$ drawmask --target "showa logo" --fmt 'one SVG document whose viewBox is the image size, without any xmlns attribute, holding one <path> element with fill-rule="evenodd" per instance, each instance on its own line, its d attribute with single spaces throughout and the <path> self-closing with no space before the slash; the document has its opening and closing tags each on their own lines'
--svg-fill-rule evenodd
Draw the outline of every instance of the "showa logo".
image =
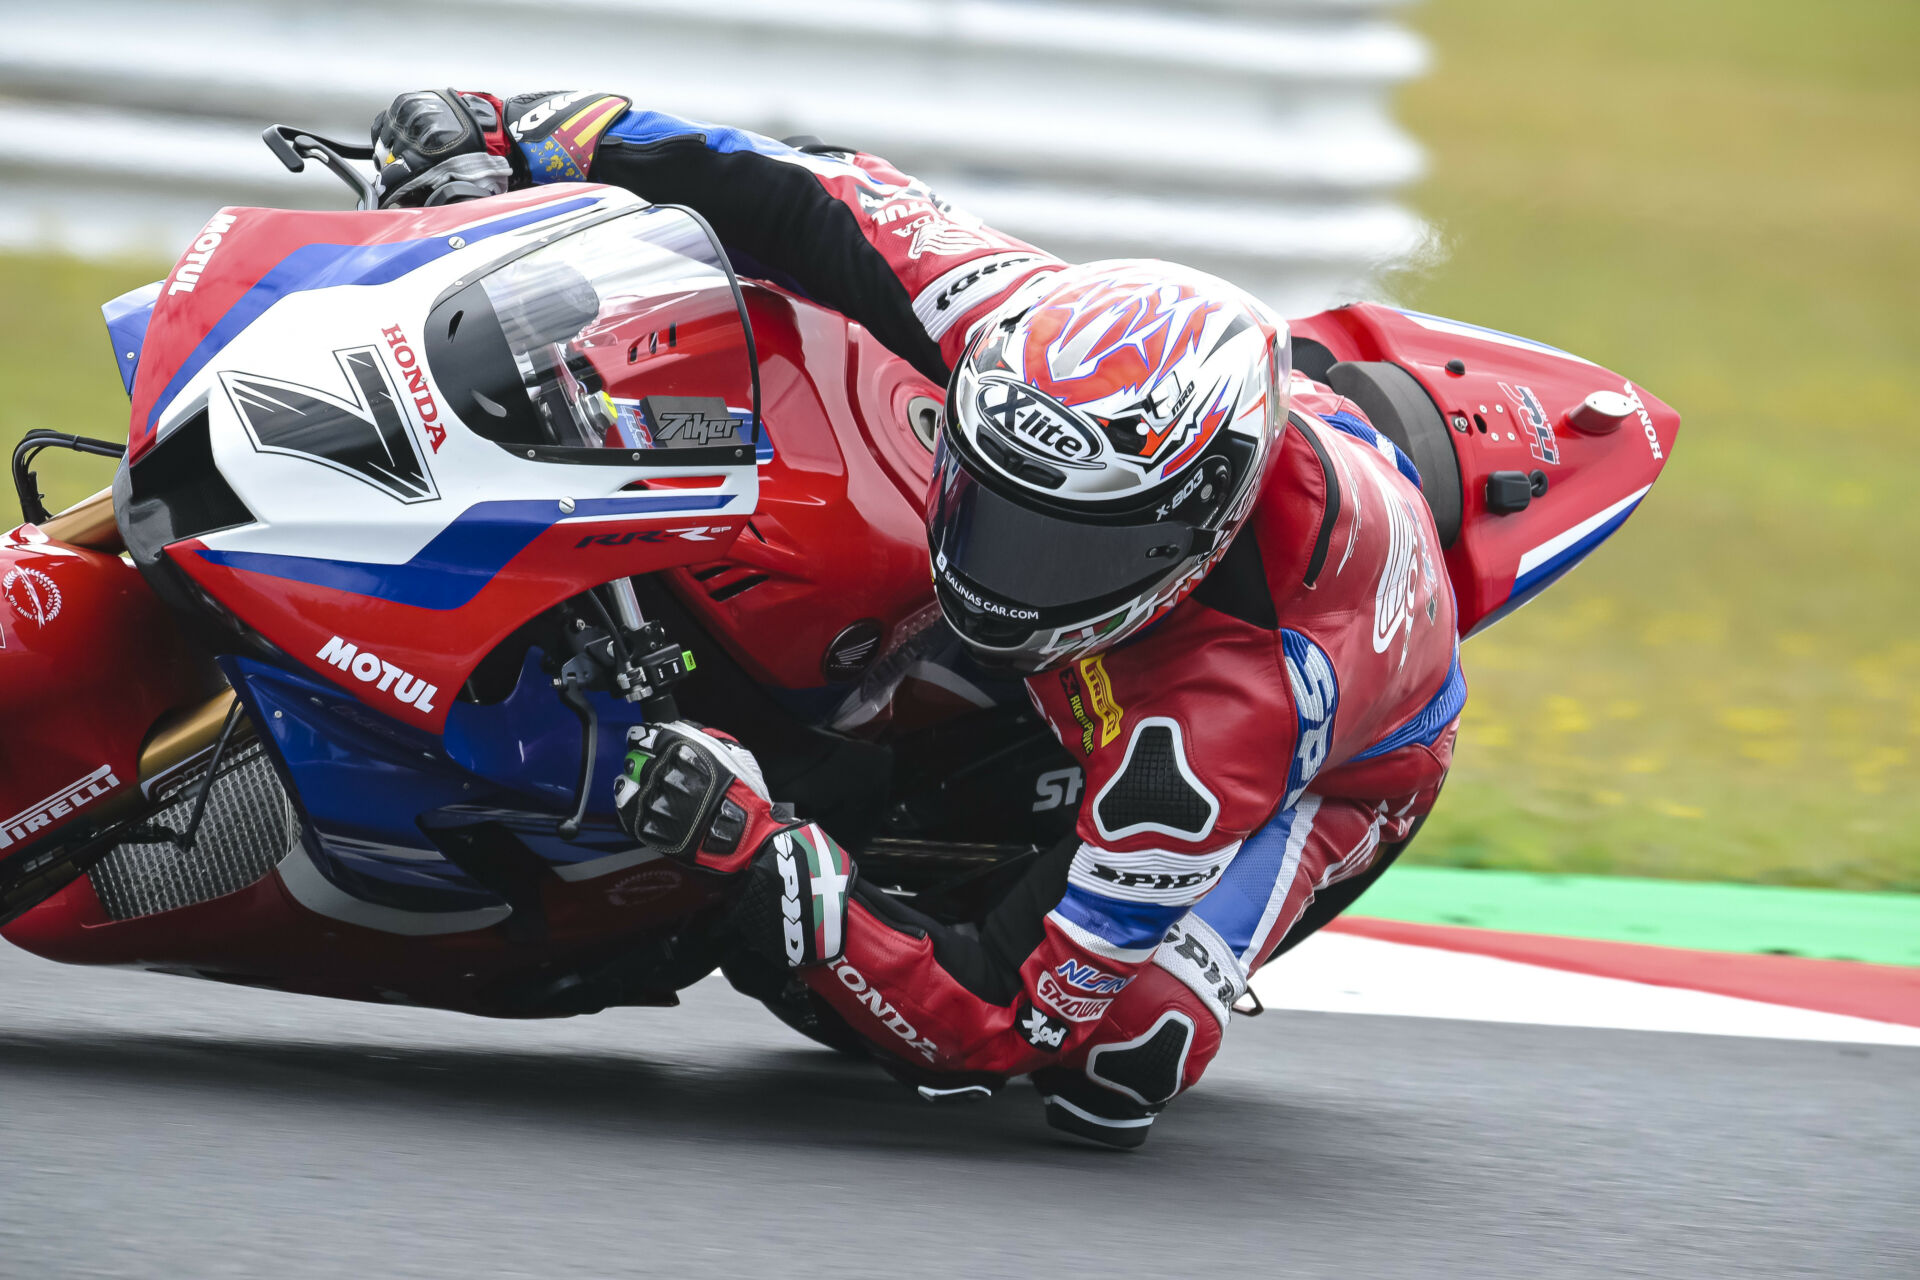
<svg viewBox="0 0 1920 1280">
<path fill-rule="evenodd" d="M 404 379 L 407 393 L 413 402 L 432 450 L 437 453 L 446 440 L 447 432 L 439 420 L 437 404 L 426 385 L 425 373 L 403 330 L 397 325 L 385 328 L 381 332 Z"/>
<path fill-rule="evenodd" d="M 399 667 L 335 635 L 319 650 L 316 657 L 348 673 L 362 683 L 375 684 L 380 691 L 391 693 L 399 702 L 425 714 L 433 711 L 432 699 L 437 695 L 437 687 L 407 673 Z"/>
<path fill-rule="evenodd" d="M 201 233 L 184 256 L 168 288 L 168 294 L 189 293 L 194 290 L 212 255 L 222 242 L 225 234 L 232 229 L 236 221 L 234 216 L 217 212 L 203 228 Z"/>
</svg>

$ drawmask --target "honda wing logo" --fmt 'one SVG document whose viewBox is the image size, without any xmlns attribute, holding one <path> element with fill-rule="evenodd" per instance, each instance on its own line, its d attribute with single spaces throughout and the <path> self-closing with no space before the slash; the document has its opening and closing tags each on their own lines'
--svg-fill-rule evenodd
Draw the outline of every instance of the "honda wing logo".
<svg viewBox="0 0 1920 1280">
<path fill-rule="evenodd" d="M 405 504 L 438 498 L 437 489 L 392 390 L 375 347 L 335 351 L 352 400 L 344 400 L 319 389 L 252 374 L 223 373 L 222 381 L 257 451 L 303 457 L 356 478 Z"/>
</svg>

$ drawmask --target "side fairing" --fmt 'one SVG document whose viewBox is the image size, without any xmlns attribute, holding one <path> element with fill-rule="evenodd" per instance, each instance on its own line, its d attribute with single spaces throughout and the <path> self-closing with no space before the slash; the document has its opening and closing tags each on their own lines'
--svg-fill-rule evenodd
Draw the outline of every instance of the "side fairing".
<svg viewBox="0 0 1920 1280">
<path fill-rule="evenodd" d="M 121 526 L 141 567 L 187 581 L 186 591 L 312 673 L 402 724 L 438 734 L 458 690 L 492 647 L 532 617 L 596 584 L 709 557 L 737 534 L 755 507 L 758 481 L 748 440 L 697 448 L 517 448 L 484 437 L 458 421 L 426 357 L 426 324 L 435 304 L 493 268 L 581 228 L 650 209 L 629 193 L 582 184 L 430 210 L 342 214 L 223 209 L 161 287 L 134 382 L 128 468 L 122 478 Z"/>
<path fill-rule="evenodd" d="M 763 461 L 752 531 L 669 577 L 680 599 L 754 679 L 774 689 L 801 693 L 800 702 L 819 712 L 831 707 L 901 635 L 903 624 L 933 602 L 923 509 L 931 471 L 932 420 L 945 392 L 843 317 L 769 287 L 752 286 L 746 296 L 760 353 L 769 451 Z"/>
</svg>

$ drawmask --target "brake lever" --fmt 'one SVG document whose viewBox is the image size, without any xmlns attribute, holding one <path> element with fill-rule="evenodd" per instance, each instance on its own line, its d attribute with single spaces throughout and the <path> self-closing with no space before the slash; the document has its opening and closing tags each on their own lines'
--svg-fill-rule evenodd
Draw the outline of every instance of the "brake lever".
<svg viewBox="0 0 1920 1280">
<path fill-rule="evenodd" d="M 290 172 L 304 173 L 307 159 L 317 160 L 356 193 L 358 209 L 369 210 L 378 208 L 372 177 L 349 164 L 348 161 L 372 161 L 373 147 L 344 143 L 292 126 L 275 124 L 262 131 L 262 140 Z"/>
<path fill-rule="evenodd" d="M 572 706 L 582 724 L 582 756 L 580 774 L 577 782 L 575 807 L 571 814 L 557 825 L 556 832 L 563 839 L 571 841 L 578 835 L 591 802 L 591 786 L 597 762 L 598 715 L 577 673 L 569 670 L 557 682 L 561 697 Z"/>
</svg>

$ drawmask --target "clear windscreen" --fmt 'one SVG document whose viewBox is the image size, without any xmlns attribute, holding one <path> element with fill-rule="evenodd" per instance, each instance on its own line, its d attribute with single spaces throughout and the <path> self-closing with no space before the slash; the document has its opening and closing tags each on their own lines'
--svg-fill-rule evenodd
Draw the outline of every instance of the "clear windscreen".
<svg viewBox="0 0 1920 1280">
<path fill-rule="evenodd" d="M 754 441 L 758 414 L 750 333 L 726 259 L 704 224 L 682 209 L 653 205 L 589 226 L 501 266 L 437 307 L 429 332 L 446 336 L 429 358 L 468 426 L 502 443 L 624 448 L 677 448 Z"/>
</svg>

